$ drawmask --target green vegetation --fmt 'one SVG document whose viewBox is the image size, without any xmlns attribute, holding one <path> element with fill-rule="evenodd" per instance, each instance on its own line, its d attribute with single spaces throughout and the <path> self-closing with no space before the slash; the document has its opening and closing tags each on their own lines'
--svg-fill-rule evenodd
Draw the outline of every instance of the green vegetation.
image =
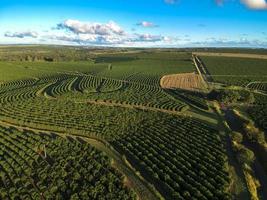
<svg viewBox="0 0 267 200">
<path fill-rule="evenodd" d="M 205 64 L 214 81 L 222 83 L 229 85 L 233 85 L 246 86 L 248 83 L 256 81 L 267 81 L 267 64 L 266 60 L 260 59 L 245 58 L 223 57 L 215 57 L 201 56 L 201 58 Z"/>
<path fill-rule="evenodd" d="M 208 98 L 212 100 L 217 100 L 220 102 L 227 103 L 225 104 L 238 103 L 252 104 L 256 101 L 255 100 L 254 94 L 246 90 L 233 90 L 226 89 L 222 90 L 213 90 L 208 94 Z"/>
<path fill-rule="evenodd" d="M 157 120 L 149 123 L 140 124 L 136 131 L 121 137 L 121 138 L 111 143 L 134 164 L 144 177 L 152 182 L 161 193 L 169 199 L 227 199 L 228 174 L 224 166 L 227 158 L 217 131 L 207 126 L 192 118 L 178 117 L 167 115 L 162 116 L 158 115 Z M 187 133 L 190 128 L 190 134 Z"/>
<path fill-rule="evenodd" d="M 254 120 L 255 124 L 250 120 L 241 127 L 246 133 L 233 133 L 231 136 L 235 154 L 245 174 L 246 181 L 251 183 L 249 190 L 253 193 L 258 186 L 254 178 L 254 173 L 251 167 L 259 155 L 242 144 L 246 141 L 264 145 L 265 139 L 262 130 L 266 131 L 266 99 L 262 93 L 265 89 L 258 81 L 264 81 L 266 64 L 263 60 L 238 58 L 203 57 L 202 70 L 208 69 L 204 76 L 211 74 L 212 79 L 204 79 L 231 85 L 234 84 L 247 86 L 247 88 L 218 86 L 208 94 L 204 91 L 196 92 L 178 89 L 164 89 L 159 86 L 162 75 L 195 72 L 189 49 L 179 51 L 170 49 L 93 49 L 77 47 L 44 47 L 31 46 L 27 47 L 10 47 L 0 48 L 0 145 L 0 198 L 24 198 L 41 199 L 43 196 L 48 199 L 130 199 L 151 200 L 152 195 L 155 199 L 217 200 L 231 199 L 230 184 L 234 184 L 229 175 L 228 157 L 232 153 L 226 148 L 231 148 L 230 140 L 220 126 L 212 101 L 224 102 L 228 110 L 241 107 Z M 256 65 L 250 74 L 251 64 Z M 5 128 L 11 125 L 18 128 Z M 223 113 L 218 106 L 217 111 Z M 255 81 L 248 86 L 245 84 Z M 91 140 L 98 141 L 100 145 Z"/>
<path fill-rule="evenodd" d="M 263 131 L 264 130 L 267 135 L 267 96 L 265 95 L 258 94 L 254 94 L 255 98 L 255 102 L 253 107 L 249 107 L 247 110 L 249 114 L 255 122 L 259 128 L 260 127 Z"/>
<path fill-rule="evenodd" d="M 249 88 L 253 90 L 267 92 L 267 82 L 253 82 L 248 85 L 246 86 Z"/>
<path fill-rule="evenodd" d="M 36 134 L 32 132 L 26 131 L 21 132 L 13 128 L 5 128 L 0 125 L 0 198 L 3 199 L 86 199 L 135 199 L 135 194 L 122 184 L 123 176 L 111 167 L 111 160 L 103 153 L 84 142 L 79 142 L 71 138 L 67 139 L 62 138 L 55 135 L 41 134 Z"/>
</svg>

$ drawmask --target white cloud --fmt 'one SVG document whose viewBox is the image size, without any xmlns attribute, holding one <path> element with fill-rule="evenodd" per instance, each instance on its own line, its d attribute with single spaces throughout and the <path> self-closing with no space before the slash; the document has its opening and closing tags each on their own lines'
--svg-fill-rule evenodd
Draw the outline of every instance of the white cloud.
<svg viewBox="0 0 267 200">
<path fill-rule="evenodd" d="M 246 6 L 251 9 L 260 10 L 262 10 L 267 9 L 267 4 L 266 0 L 240 0 L 241 4 L 242 3 Z M 222 6 L 227 0 L 215 0 L 215 1 L 218 6 Z"/>
<path fill-rule="evenodd" d="M 35 32 L 33 31 L 27 31 L 25 32 L 18 32 L 10 33 L 12 32 L 7 32 L 3 35 L 6 37 L 21 38 L 29 37 L 33 38 L 37 38 L 38 36 L 39 35 Z"/>
<path fill-rule="evenodd" d="M 64 22 L 57 25 L 57 29 L 65 29 L 77 34 L 86 34 L 105 35 L 110 35 L 114 34 L 119 35 L 124 35 L 125 33 L 124 31 L 119 25 L 112 21 L 109 22 L 104 24 L 98 23 L 84 22 L 77 20 L 67 19 L 69 20 L 64 21 Z"/>
<path fill-rule="evenodd" d="M 188 46 L 201 47 L 199 46 L 208 47 L 262 47 L 267 47 L 267 42 L 254 39 L 250 40 L 246 39 L 247 38 L 242 38 L 235 40 L 231 40 L 227 38 L 218 38 L 210 37 L 212 38 L 207 38 L 206 41 L 195 42 L 191 42 L 186 44 Z"/>
<path fill-rule="evenodd" d="M 160 35 L 143 34 L 142 34 L 135 34 L 135 38 L 132 39 L 132 41 L 139 42 L 157 42 L 165 40 L 165 37 L 164 37 Z"/>
<path fill-rule="evenodd" d="M 144 34 L 132 33 L 128 33 L 122 29 L 119 25 L 112 21 L 108 23 L 104 24 L 87 22 L 80 22 L 82 21 L 68 19 L 62 23 L 58 24 L 57 28 L 60 32 L 54 32 L 57 30 L 53 29 L 54 33 L 55 34 L 51 34 L 46 38 L 55 41 L 64 41 L 69 42 L 86 45 L 120 45 L 141 43 L 145 43 L 150 44 L 160 42 L 165 42 L 169 41 L 169 38 L 160 35 Z M 150 22 L 144 21 L 137 24 L 137 25 L 145 27 L 156 27 L 156 25 Z"/>
<path fill-rule="evenodd" d="M 148 46 L 155 43 L 170 43 L 172 39 L 172 38 L 164 36 L 159 35 L 145 34 L 128 34 L 123 36 L 115 35 L 106 35 L 84 34 L 62 33 L 58 33 L 56 34 L 52 34 L 44 36 L 45 39 L 53 41 L 53 43 L 56 43 L 61 42 L 59 43 L 65 42 L 69 44 L 91 45 L 108 46 L 132 46 L 141 45 Z"/>
<path fill-rule="evenodd" d="M 242 4 L 243 3 L 248 7 L 252 9 L 267 9 L 267 4 L 265 0 L 241 0 Z"/>
<path fill-rule="evenodd" d="M 135 25 L 145 27 L 147 28 L 152 27 L 158 27 L 158 25 L 153 24 L 155 23 L 144 21 L 138 23 Z"/>
</svg>

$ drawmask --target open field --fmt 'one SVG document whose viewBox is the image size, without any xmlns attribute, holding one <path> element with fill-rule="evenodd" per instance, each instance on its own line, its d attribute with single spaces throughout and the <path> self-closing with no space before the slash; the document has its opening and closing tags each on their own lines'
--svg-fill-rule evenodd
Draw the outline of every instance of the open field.
<svg viewBox="0 0 267 200">
<path fill-rule="evenodd" d="M 50 199 L 72 199 L 129 199 L 152 200 L 161 199 L 172 200 L 195 199 L 212 200 L 242 199 L 237 196 L 245 197 L 241 193 L 250 194 L 244 188 L 232 193 L 232 185 L 239 181 L 238 185 L 246 185 L 241 172 L 233 181 L 231 171 L 241 171 L 241 165 L 232 166 L 228 160 L 235 156 L 231 148 L 229 135 L 231 131 L 222 127 L 224 116 L 219 116 L 223 111 L 216 105 L 217 99 L 210 100 L 208 88 L 202 93 L 204 81 L 200 78 L 206 67 L 215 81 L 223 80 L 230 85 L 234 83 L 229 79 L 216 79 L 222 75 L 241 77 L 251 74 L 251 81 L 259 81 L 257 78 L 265 74 L 265 60 L 254 59 L 219 57 L 200 57 L 203 63 L 203 69 L 198 71 L 192 62 L 192 54 L 187 51 L 151 49 L 98 49 L 42 47 L 34 47 L 9 47 L 0 48 L 0 105 L 0 195 L 0 199 L 16 198 L 21 199 Z M 247 112 L 261 130 L 265 130 L 265 121 L 258 118 L 256 106 L 266 106 L 264 99 L 253 90 L 262 86 L 251 85 L 256 101 L 249 104 Z M 26 57 L 39 57 L 38 60 L 16 60 Z M 9 59 L 8 50 L 16 61 Z M 41 60 L 48 56 L 54 61 Z M 52 56 L 58 51 L 57 60 Z M 245 94 L 250 94 L 250 90 L 245 90 Z M 262 112 L 261 119 L 267 115 Z M 25 48 L 24 54 L 19 52 Z M 255 66 L 252 70 L 251 65 Z"/>
<path fill-rule="evenodd" d="M 204 88 L 202 80 L 198 74 L 192 73 L 180 73 L 182 74 L 167 75 L 163 76 L 160 81 L 160 84 L 162 88 L 176 88 L 188 90 L 200 90 Z"/>
</svg>

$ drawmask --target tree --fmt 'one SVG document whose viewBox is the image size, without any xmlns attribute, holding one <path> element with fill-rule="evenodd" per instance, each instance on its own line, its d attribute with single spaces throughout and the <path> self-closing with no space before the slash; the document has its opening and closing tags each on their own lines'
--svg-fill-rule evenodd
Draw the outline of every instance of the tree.
<svg viewBox="0 0 267 200">
<path fill-rule="evenodd" d="M 236 142 L 237 143 L 242 143 L 243 139 L 243 135 L 241 133 L 233 131 L 232 134 L 232 140 Z"/>
<path fill-rule="evenodd" d="M 250 150 L 244 147 L 242 148 L 241 148 L 237 156 L 240 163 L 245 164 L 250 164 L 255 160 L 255 156 L 253 152 L 253 151 Z"/>
</svg>

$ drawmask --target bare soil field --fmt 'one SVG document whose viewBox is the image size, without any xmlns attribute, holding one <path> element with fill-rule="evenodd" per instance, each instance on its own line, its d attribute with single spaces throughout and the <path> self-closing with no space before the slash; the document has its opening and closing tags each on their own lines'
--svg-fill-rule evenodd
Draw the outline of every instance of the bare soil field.
<svg viewBox="0 0 267 200">
<path fill-rule="evenodd" d="M 267 55 L 256 54 L 252 54 L 238 53 L 222 53 L 206 52 L 193 52 L 193 54 L 200 56 L 218 56 L 229 57 L 246 58 L 264 59 L 267 59 Z"/>
<path fill-rule="evenodd" d="M 191 73 L 180 73 L 182 74 L 177 74 L 167 75 L 163 76 L 160 81 L 160 84 L 162 88 L 176 88 L 188 90 L 199 90 L 203 89 L 203 83 L 199 74 Z"/>
</svg>

